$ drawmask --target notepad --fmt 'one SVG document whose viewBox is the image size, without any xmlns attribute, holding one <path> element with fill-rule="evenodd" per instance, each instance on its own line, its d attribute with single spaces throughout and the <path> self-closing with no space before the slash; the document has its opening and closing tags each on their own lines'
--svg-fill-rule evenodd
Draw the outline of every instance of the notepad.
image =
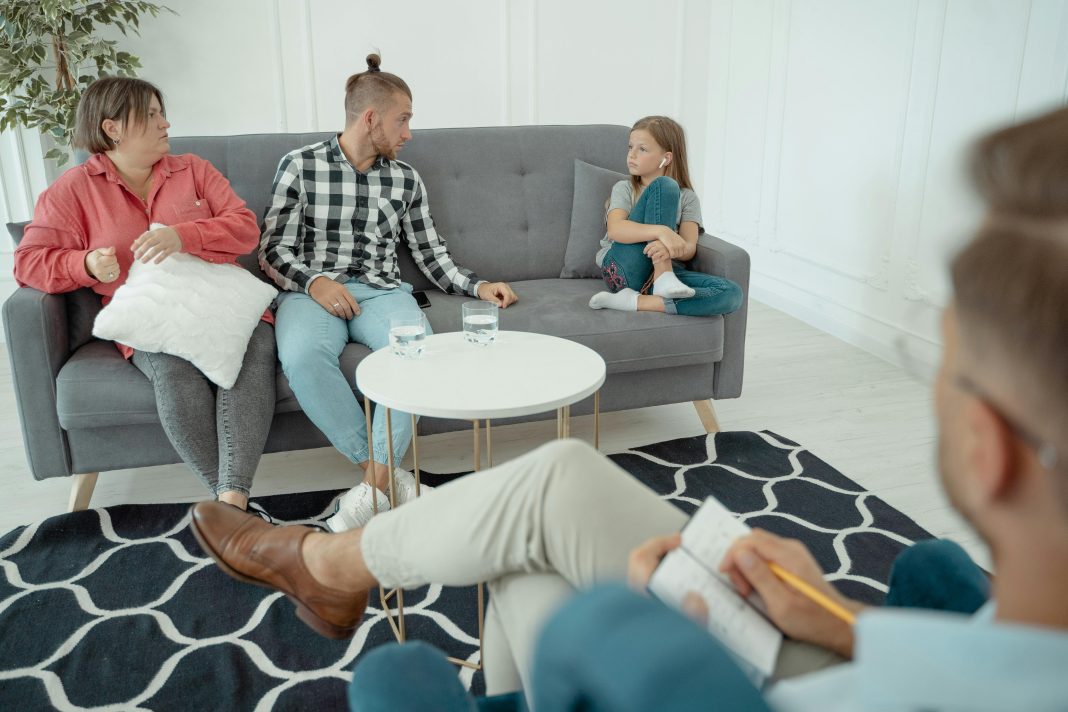
<svg viewBox="0 0 1068 712">
<path fill-rule="evenodd" d="M 708 608 L 708 630 L 739 659 L 761 678 L 771 676 L 784 635 L 759 610 L 759 598 L 752 602 L 741 596 L 727 577 L 717 570 L 732 541 L 749 533 L 750 529 L 714 498 L 709 497 L 683 528 L 681 546 L 667 554 L 652 575 L 648 588 L 658 598 L 679 609 L 685 595 L 692 591 L 701 596 Z"/>
</svg>

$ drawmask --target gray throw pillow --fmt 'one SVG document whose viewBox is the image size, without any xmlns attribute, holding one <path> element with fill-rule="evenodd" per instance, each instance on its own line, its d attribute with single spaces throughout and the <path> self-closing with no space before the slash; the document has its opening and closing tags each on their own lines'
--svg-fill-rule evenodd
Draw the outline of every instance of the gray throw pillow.
<svg viewBox="0 0 1068 712">
<path fill-rule="evenodd" d="M 25 228 L 29 224 L 29 220 L 24 222 L 8 223 L 6 225 L 9 233 L 16 245 L 19 244 L 23 236 Z"/>
<path fill-rule="evenodd" d="M 595 264 L 594 259 L 605 233 L 605 206 L 613 187 L 618 181 L 628 179 L 626 175 L 575 159 L 574 164 L 574 193 L 569 236 L 560 278 L 601 278 L 600 270 Z"/>
</svg>

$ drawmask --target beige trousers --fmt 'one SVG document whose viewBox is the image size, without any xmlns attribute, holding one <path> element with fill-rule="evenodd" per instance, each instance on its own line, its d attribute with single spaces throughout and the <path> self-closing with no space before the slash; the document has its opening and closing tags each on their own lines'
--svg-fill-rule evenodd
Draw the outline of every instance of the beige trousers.
<svg viewBox="0 0 1068 712">
<path fill-rule="evenodd" d="M 487 694 L 497 694 L 527 687 L 537 637 L 549 616 L 576 592 L 602 582 L 625 580 L 629 551 L 650 538 L 679 531 L 688 517 L 591 447 L 577 440 L 554 441 L 505 464 L 458 479 L 390 512 L 375 517 L 365 528 L 361 547 L 367 566 L 383 587 L 411 588 L 431 583 L 460 586 L 486 581 L 490 590 L 483 655 Z M 789 658 L 790 673 L 814 669 L 836 660 L 823 654 L 811 655 L 785 647 L 779 662 Z"/>
</svg>

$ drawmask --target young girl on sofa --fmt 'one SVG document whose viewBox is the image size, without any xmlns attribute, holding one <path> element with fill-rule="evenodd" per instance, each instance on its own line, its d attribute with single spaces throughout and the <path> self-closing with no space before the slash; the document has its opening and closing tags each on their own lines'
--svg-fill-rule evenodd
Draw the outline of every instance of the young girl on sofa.
<svg viewBox="0 0 1068 712">
<path fill-rule="evenodd" d="M 676 122 L 665 116 L 648 116 L 633 124 L 629 139 L 627 161 L 630 178 L 617 183 L 613 188 L 607 209 L 607 231 L 595 258 L 610 291 L 598 293 L 588 302 L 591 308 L 630 311 L 653 311 L 694 316 L 705 316 L 729 313 L 740 308 L 743 293 L 737 284 L 724 278 L 687 270 L 675 263 L 688 261 L 695 255 L 701 226 L 700 203 L 690 184 L 683 128 Z"/>
</svg>

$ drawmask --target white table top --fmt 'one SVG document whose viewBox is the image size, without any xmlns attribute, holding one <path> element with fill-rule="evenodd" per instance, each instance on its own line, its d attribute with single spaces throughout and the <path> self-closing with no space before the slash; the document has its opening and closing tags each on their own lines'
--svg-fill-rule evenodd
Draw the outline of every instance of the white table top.
<svg viewBox="0 0 1068 712">
<path fill-rule="evenodd" d="M 576 402 L 596 392 L 605 380 L 606 364 L 597 353 L 585 346 L 562 338 L 527 332 L 499 331 L 495 343 L 485 346 L 468 343 L 460 331 L 427 336 L 423 355 L 416 358 L 404 358 L 393 354 L 388 346 L 361 360 L 356 370 L 357 388 L 377 404 L 417 415 L 471 420 L 520 416 L 553 410 Z"/>
</svg>

